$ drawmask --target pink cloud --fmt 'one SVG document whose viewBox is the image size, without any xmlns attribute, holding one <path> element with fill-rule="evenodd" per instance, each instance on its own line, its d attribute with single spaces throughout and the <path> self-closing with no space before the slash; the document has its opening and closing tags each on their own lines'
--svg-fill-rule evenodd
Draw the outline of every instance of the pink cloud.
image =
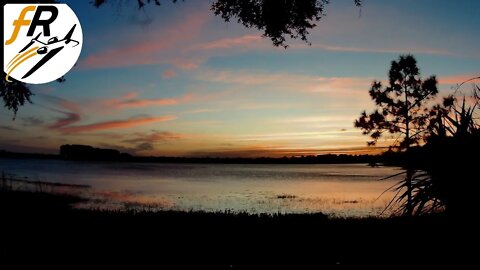
<svg viewBox="0 0 480 270">
<path fill-rule="evenodd" d="M 406 49 L 402 48 L 395 48 L 391 49 L 383 48 L 376 48 L 354 47 L 342 46 L 322 44 L 320 43 L 316 43 L 310 46 L 303 44 L 295 44 L 291 46 L 292 48 L 307 49 L 312 48 L 316 48 L 328 51 L 348 52 L 369 53 L 385 53 L 408 54 L 424 54 L 433 55 L 454 56 L 455 54 L 451 52 L 445 50 L 432 48 L 410 48 Z"/>
<path fill-rule="evenodd" d="M 112 109 L 125 109 L 146 107 L 155 106 L 169 106 L 176 105 L 190 101 L 193 97 L 193 94 L 187 94 L 181 97 L 177 98 L 169 98 L 147 99 L 137 99 L 138 93 L 134 92 L 131 92 L 126 94 L 119 98 L 114 98 L 107 100 L 102 101 L 102 105 Z"/>
<path fill-rule="evenodd" d="M 338 94 L 338 89 L 347 90 L 365 89 L 366 94 L 373 79 L 368 77 L 326 77 L 302 74 L 280 73 L 256 72 L 258 71 L 240 70 L 235 71 L 229 70 L 210 70 L 208 71 L 202 71 L 197 73 L 197 79 L 212 82 L 233 84 L 250 85 L 268 85 L 275 88 L 282 89 L 288 88 L 294 91 L 328 93 L 333 93 Z"/>
<path fill-rule="evenodd" d="M 135 108 L 153 106 L 162 106 L 177 105 L 179 102 L 179 100 L 171 98 L 166 98 L 168 99 L 141 99 L 143 100 L 134 99 L 121 101 L 115 104 L 113 104 L 113 107 L 121 109 L 126 108 Z"/>
<path fill-rule="evenodd" d="M 307 92 L 316 93 L 320 93 L 324 95 L 331 96 L 345 96 L 349 97 L 368 96 L 368 91 L 372 84 L 373 78 L 365 77 L 327 77 L 323 78 L 317 78 L 319 79 L 317 83 L 308 83 L 303 90 Z"/>
<path fill-rule="evenodd" d="M 40 97 L 48 102 L 53 104 L 56 108 L 52 108 L 48 107 L 47 108 L 53 111 L 60 113 L 64 115 L 63 117 L 59 117 L 55 122 L 46 128 L 55 129 L 62 128 L 62 127 L 73 124 L 81 120 L 80 110 L 80 106 L 74 102 L 53 95 L 45 94 L 39 94 Z M 59 107 L 61 109 L 56 109 Z"/>
<path fill-rule="evenodd" d="M 245 70 L 209 70 L 205 71 L 201 71 L 197 73 L 197 79 L 205 81 L 221 83 L 237 84 L 254 85 L 274 83 L 276 82 L 289 80 L 285 76 L 289 78 L 295 77 L 299 79 L 306 76 L 302 75 L 298 75 L 278 73 L 257 72 L 253 71 Z"/>
<path fill-rule="evenodd" d="M 65 133 L 76 133 L 97 131 L 104 130 L 120 129 L 136 127 L 137 126 L 160 122 L 171 121 L 177 118 L 174 116 L 164 116 L 160 117 L 155 117 L 137 118 L 125 120 L 121 120 L 101 122 L 97 123 L 82 125 L 62 127 L 57 129 Z"/>
<path fill-rule="evenodd" d="M 170 63 L 171 64 L 175 67 L 184 70 L 190 70 L 198 68 L 199 66 L 205 59 L 204 57 L 189 57 L 188 59 L 186 58 L 176 58 L 171 60 Z"/>
<path fill-rule="evenodd" d="M 63 98 L 48 94 L 38 94 L 40 97 L 50 103 L 53 103 L 54 105 L 71 112 L 76 112 L 80 111 L 80 106 L 76 103 Z"/>
<path fill-rule="evenodd" d="M 458 75 L 442 76 L 438 76 L 437 78 L 439 82 L 439 84 L 444 85 L 456 85 L 464 82 L 471 79 L 475 78 L 477 78 L 471 81 L 479 83 L 480 81 L 480 77 L 479 79 L 480 74 L 460 74 Z"/>
<path fill-rule="evenodd" d="M 126 93 L 119 98 L 122 100 L 129 99 L 133 99 L 137 97 L 139 95 L 138 92 L 129 92 L 127 93 Z"/>
<path fill-rule="evenodd" d="M 181 19 L 181 21 L 174 22 L 173 25 L 167 25 L 160 29 L 155 30 L 156 34 L 146 40 L 142 40 L 132 44 L 118 46 L 96 53 L 88 55 L 79 65 L 79 68 L 88 69 L 119 67 L 123 67 L 141 65 L 149 65 L 167 63 L 174 63 L 176 60 L 172 56 L 172 50 L 176 51 L 183 46 L 192 42 L 192 40 L 200 34 L 200 30 L 208 18 L 208 13 L 199 11 Z M 122 35 L 130 39 L 131 33 L 116 33 L 116 35 Z"/>
<path fill-rule="evenodd" d="M 177 74 L 176 73 L 174 70 L 168 69 L 170 70 L 165 70 L 162 74 L 162 78 L 166 79 L 170 79 L 176 77 Z"/>
<path fill-rule="evenodd" d="M 221 39 L 202 44 L 197 45 L 193 48 L 198 49 L 208 50 L 215 49 L 222 49 L 240 46 L 245 47 L 243 46 L 248 46 L 250 47 L 252 45 L 257 44 L 263 39 L 259 36 L 253 35 L 245 35 L 240 37 L 230 38 Z"/>
<path fill-rule="evenodd" d="M 61 112 L 65 114 L 65 117 L 61 118 L 58 118 L 56 122 L 48 127 L 48 128 L 53 129 L 58 129 L 68 125 L 70 125 L 80 121 L 81 119 L 80 115 L 76 113 L 73 113 Z"/>
</svg>

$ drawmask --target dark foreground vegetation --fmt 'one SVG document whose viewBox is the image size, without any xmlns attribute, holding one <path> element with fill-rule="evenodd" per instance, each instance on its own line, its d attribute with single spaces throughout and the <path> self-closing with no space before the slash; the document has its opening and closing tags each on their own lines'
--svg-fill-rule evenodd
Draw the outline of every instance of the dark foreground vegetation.
<svg viewBox="0 0 480 270">
<path fill-rule="evenodd" d="M 478 210 L 478 154 L 480 150 L 480 86 L 476 83 L 480 78 L 479 76 L 471 78 L 457 85 L 453 94 L 443 97 L 443 102 L 435 104 L 438 92 L 436 75 L 422 79 L 415 57 L 411 55 L 401 55 L 397 60 L 393 60 L 388 74 L 388 81 L 385 85 L 380 81 L 373 81 L 369 94 L 376 107 L 372 113 L 363 112 L 353 125 L 362 130 L 364 135 L 369 135 L 368 145 L 375 145 L 380 138 L 396 138 L 383 156 L 399 157 L 395 161 L 405 169 L 403 180 L 390 189 L 396 194 L 392 204 L 396 209 L 397 214 L 409 216 L 435 212 L 441 209 L 452 215 L 467 216 Z M 465 89 L 471 82 L 471 89 Z"/>
<path fill-rule="evenodd" d="M 22 265 L 31 264 L 36 266 L 79 267 L 96 268 L 106 263 L 110 266 L 136 264 L 135 270 L 148 265 L 155 269 L 257 269 L 272 269 L 277 268 L 306 269 L 310 266 L 337 266 L 341 265 L 390 267 L 395 266 L 441 265 L 445 264 L 466 265 L 476 261 L 475 236 L 479 227 L 474 215 L 454 219 L 443 214 L 412 217 L 348 219 L 330 218 L 322 214 L 296 215 L 257 215 L 226 213 L 182 212 L 163 211 L 159 212 L 126 212 L 83 210 L 73 209 L 71 205 L 84 199 L 72 195 L 25 191 L 1 190 L 0 195 L 0 226 L 2 235 L 0 243 L 0 265 L 15 266 L 1 269 L 19 269 Z"/>
</svg>

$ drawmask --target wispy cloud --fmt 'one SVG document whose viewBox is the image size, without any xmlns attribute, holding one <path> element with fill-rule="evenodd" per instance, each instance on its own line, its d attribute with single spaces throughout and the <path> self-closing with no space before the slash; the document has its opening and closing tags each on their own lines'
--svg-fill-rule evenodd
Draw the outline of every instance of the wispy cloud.
<svg viewBox="0 0 480 270">
<path fill-rule="evenodd" d="M 368 96 L 367 91 L 371 84 L 373 79 L 369 77 L 326 77 L 303 74 L 281 73 L 271 73 L 262 71 L 248 70 L 203 70 L 196 73 L 196 78 L 199 80 L 237 85 L 268 85 L 271 87 L 281 89 L 289 89 L 296 92 L 317 92 L 325 94 L 338 95 L 353 95 L 358 94 L 358 91 L 350 91 L 359 89 L 366 90 L 359 94 Z"/>
<path fill-rule="evenodd" d="M 137 98 L 139 94 L 136 92 L 130 92 L 118 98 L 114 98 L 106 100 L 101 101 L 102 106 L 104 106 L 110 109 L 126 109 L 147 107 L 154 106 L 169 106 L 176 105 L 190 101 L 194 96 L 193 94 L 187 94 L 183 96 L 176 98 L 167 98 L 145 99 L 141 99 Z"/>
<path fill-rule="evenodd" d="M 379 48 L 369 47 L 371 48 L 363 47 L 354 47 L 335 45 L 330 45 L 319 43 L 315 43 L 310 46 L 303 44 L 296 44 L 292 45 L 292 48 L 303 49 L 314 48 L 328 51 L 343 52 L 369 53 L 407 54 L 424 54 L 429 55 L 452 56 L 457 55 L 444 49 L 426 48 Z"/>
<path fill-rule="evenodd" d="M 334 122 L 335 123 L 348 121 L 352 122 L 352 118 L 350 116 L 340 115 L 326 115 L 324 116 L 306 116 L 296 117 L 286 118 L 278 120 L 279 123 L 292 124 L 305 124 L 324 123 L 330 123 Z"/>
<path fill-rule="evenodd" d="M 201 56 L 190 56 L 184 57 L 186 56 L 182 57 L 178 57 L 173 59 L 172 60 L 168 62 L 174 66 L 174 67 L 185 70 L 190 70 L 197 69 L 201 63 L 205 61 L 207 57 Z"/>
<path fill-rule="evenodd" d="M 270 44 L 261 43 L 262 37 L 255 35 L 245 35 L 237 37 L 231 38 L 227 38 L 215 40 L 197 45 L 194 45 L 193 50 L 206 50 L 225 49 L 235 47 L 250 47 L 254 46 L 258 47 L 259 44 L 267 45 L 271 48 Z"/>
<path fill-rule="evenodd" d="M 48 126 L 48 128 L 53 129 L 59 129 L 64 127 L 75 123 L 80 121 L 81 119 L 80 115 L 76 113 L 67 112 L 63 112 L 64 116 L 65 117 L 58 118 L 54 124 Z"/>
<path fill-rule="evenodd" d="M 165 70 L 162 74 L 162 78 L 166 79 L 170 79 L 176 77 L 177 74 L 176 73 L 174 70 L 168 69 L 169 70 Z"/>
<path fill-rule="evenodd" d="M 154 35 L 147 39 L 140 40 L 140 41 L 128 44 L 128 41 L 124 42 L 129 45 L 119 46 L 88 55 L 78 66 L 84 69 L 115 68 L 142 65 L 149 65 L 167 63 L 175 65 L 180 62 L 175 55 L 172 55 L 173 52 L 178 53 L 178 48 L 190 43 L 196 37 L 200 34 L 200 30 L 203 26 L 207 19 L 208 14 L 199 11 L 183 18 L 179 21 L 174 22 L 170 25 L 158 26 L 162 29 L 157 29 Z M 122 35 L 127 39 L 131 40 L 131 36 L 124 33 L 115 33 L 118 35 Z M 191 67 L 191 63 L 178 64 L 178 67 Z"/>
<path fill-rule="evenodd" d="M 340 136 L 348 136 L 347 132 L 357 136 L 359 135 L 359 131 L 355 130 L 350 131 L 332 130 L 326 131 L 295 132 L 277 133 L 264 134 L 250 135 L 245 135 L 237 137 L 239 141 L 265 141 L 267 142 L 287 140 L 307 140 L 322 139 L 324 140 L 328 138 L 337 138 Z"/>
<path fill-rule="evenodd" d="M 136 118 L 125 120 L 118 120 L 101 122 L 89 124 L 72 126 L 67 126 L 51 127 L 65 133 L 77 133 L 99 131 L 104 130 L 121 129 L 130 128 L 138 126 L 143 125 L 160 122 L 171 121 L 177 118 L 174 116 L 163 116 L 159 117 L 152 117 Z"/>
<path fill-rule="evenodd" d="M 118 144 L 104 143 L 103 142 L 102 147 L 113 148 L 127 153 L 136 154 L 155 153 L 157 143 L 158 144 L 164 144 L 169 142 L 183 139 L 187 137 L 186 135 L 167 131 L 162 131 L 152 130 L 149 132 L 136 132 L 132 134 L 125 135 L 126 139 L 121 140 Z"/>
<path fill-rule="evenodd" d="M 476 78 L 480 76 L 480 73 L 474 74 L 476 73 L 472 73 L 468 74 L 463 74 L 444 76 L 438 76 L 437 78 L 439 82 L 439 84 L 444 85 L 456 85 L 464 82 L 473 78 Z M 471 82 L 474 82 L 479 83 L 480 79 L 476 79 Z"/>
<path fill-rule="evenodd" d="M 130 143 L 136 143 L 134 144 L 143 143 L 165 142 L 167 141 L 179 140 L 187 137 L 183 134 L 176 133 L 165 131 L 159 131 L 153 130 L 149 133 L 142 133 L 138 132 L 133 134 L 133 138 L 123 140 L 123 142 Z"/>
<path fill-rule="evenodd" d="M 197 73 L 196 78 L 199 80 L 212 82 L 219 83 L 224 83 L 246 85 L 255 85 L 273 83 L 280 81 L 278 80 L 287 81 L 292 81 L 292 77 L 296 77 L 296 79 L 302 79 L 308 76 L 277 73 L 258 72 L 247 70 L 202 70 Z"/>
<path fill-rule="evenodd" d="M 220 110 L 216 109 L 208 109 L 204 108 L 206 109 L 198 109 L 186 111 L 181 114 L 187 115 L 192 114 L 198 114 L 214 112 L 218 112 Z"/>
<path fill-rule="evenodd" d="M 77 103 L 57 96 L 49 94 L 37 94 L 39 98 L 40 98 L 48 103 L 52 104 L 57 107 L 60 107 L 61 109 L 73 112 L 78 112 L 80 111 L 80 107 Z"/>
<path fill-rule="evenodd" d="M 54 123 L 46 126 L 51 129 L 56 129 L 73 124 L 81 120 L 80 110 L 80 106 L 76 103 L 63 98 L 52 95 L 46 94 L 40 94 L 39 97 L 49 103 L 53 104 L 54 108 L 52 108 L 49 106 L 43 106 L 48 109 L 62 114 L 62 117 L 58 117 Z"/>
</svg>

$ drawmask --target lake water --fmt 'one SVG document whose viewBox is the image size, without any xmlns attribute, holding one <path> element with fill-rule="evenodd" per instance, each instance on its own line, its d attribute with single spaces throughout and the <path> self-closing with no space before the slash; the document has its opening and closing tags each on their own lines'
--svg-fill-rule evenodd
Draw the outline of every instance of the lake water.
<svg viewBox="0 0 480 270">
<path fill-rule="evenodd" d="M 89 196 L 93 198 L 92 202 L 78 207 L 113 208 L 124 208 L 147 207 L 166 210 L 243 211 L 253 213 L 294 213 L 321 212 L 338 216 L 361 216 L 378 215 L 394 195 L 390 192 L 377 199 L 380 194 L 395 183 L 400 177 L 379 181 L 379 179 L 401 172 L 399 167 L 370 167 L 365 164 L 266 165 L 260 164 L 187 164 L 83 162 L 51 160 L 13 159 L 0 159 L 0 172 L 13 174 L 18 178 L 26 177 L 30 180 L 90 185 Z"/>
</svg>

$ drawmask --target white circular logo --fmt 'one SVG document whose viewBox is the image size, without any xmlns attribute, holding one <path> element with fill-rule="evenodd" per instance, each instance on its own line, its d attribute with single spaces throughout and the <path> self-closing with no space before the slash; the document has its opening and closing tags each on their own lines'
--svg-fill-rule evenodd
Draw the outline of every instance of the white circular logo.
<svg viewBox="0 0 480 270">
<path fill-rule="evenodd" d="M 12 78 L 26 83 L 39 84 L 54 81 L 66 74 L 75 64 L 81 52 L 83 37 L 80 22 L 71 8 L 65 4 L 6 4 L 4 8 L 4 71 L 8 82 Z"/>
</svg>

